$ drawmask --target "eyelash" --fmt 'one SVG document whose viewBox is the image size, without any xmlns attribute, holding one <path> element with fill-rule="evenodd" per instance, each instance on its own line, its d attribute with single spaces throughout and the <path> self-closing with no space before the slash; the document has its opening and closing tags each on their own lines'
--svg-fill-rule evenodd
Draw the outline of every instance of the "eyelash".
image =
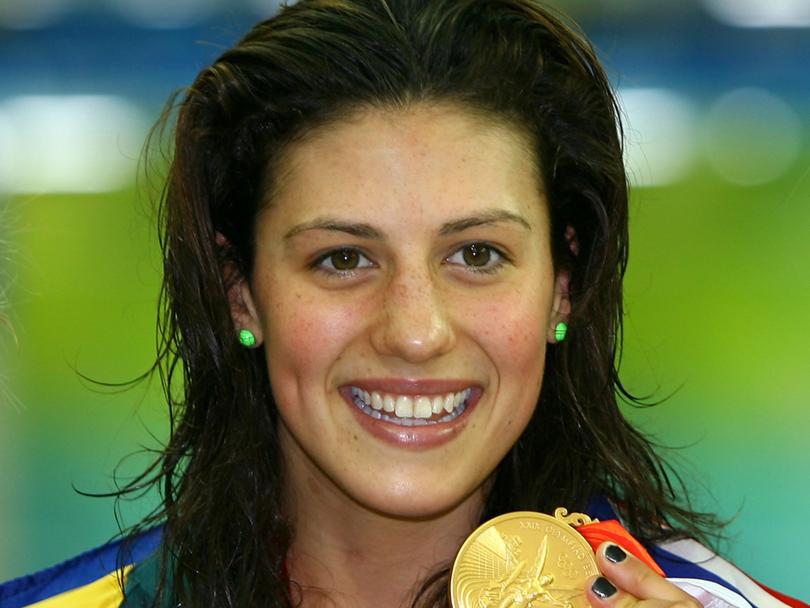
<svg viewBox="0 0 810 608">
<path fill-rule="evenodd" d="M 324 275 L 330 278 L 347 278 L 356 276 L 358 270 L 375 266 L 368 256 L 358 249 L 353 247 L 340 247 L 328 251 L 317 257 L 310 265 L 311 269 Z M 347 252 L 356 254 L 366 263 L 351 269 L 345 270 L 336 269 L 333 264 L 331 268 L 325 267 L 324 263 L 329 260 L 332 256 L 342 252 Z"/>
<path fill-rule="evenodd" d="M 507 263 L 511 262 L 510 258 L 500 249 L 487 242 L 477 241 L 473 241 L 464 244 L 458 248 L 449 256 L 444 260 L 447 262 L 456 255 L 463 254 L 464 250 L 472 246 L 477 246 L 478 248 L 485 249 L 497 256 L 496 261 L 487 267 L 477 267 L 470 265 L 463 265 L 465 271 L 477 274 L 493 274 L 497 272 Z"/>
<path fill-rule="evenodd" d="M 356 276 L 358 270 L 375 266 L 368 256 L 358 249 L 353 247 L 342 247 L 327 251 L 311 262 L 310 268 L 329 277 L 340 278 L 347 278 Z M 487 250 L 497 256 L 495 262 L 486 267 L 479 267 L 463 264 L 456 264 L 463 267 L 465 271 L 484 275 L 493 274 L 499 271 L 506 263 L 510 263 L 511 259 L 500 249 L 486 242 L 472 241 L 459 246 L 450 256 L 445 257 L 444 262 L 454 264 L 450 259 L 457 255 L 462 254 L 467 247 L 475 246 Z M 349 270 L 338 270 L 334 265 L 330 268 L 323 266 L 332 256 L 342 252 L 350 252 L 359 256 L 365 263 Z"/>
</svg>

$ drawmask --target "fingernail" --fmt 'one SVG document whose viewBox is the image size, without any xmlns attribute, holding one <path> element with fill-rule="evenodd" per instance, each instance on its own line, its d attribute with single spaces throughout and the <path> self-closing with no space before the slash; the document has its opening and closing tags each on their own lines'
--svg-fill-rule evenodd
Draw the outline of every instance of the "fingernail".
<svg viewBox="0 0 810 608">
<path fill-rule="evenodd" d="M 595 595 L 601 599 L 606 599 L 612 597 L 617 591 L 616 587 L 612 585 L 609 580 L 603 577 L 600 577 L 596 579 L 591 588 Z"/>
<path fill-rule="evenodd" d="M 625 560 L 627 556 L 626 552 L 622 548 L 615 544 L 611 544 L 606 548 L 605 553 L 606 558 L 610 561 L 614 563 L 619 563 Z"/>
</svg>

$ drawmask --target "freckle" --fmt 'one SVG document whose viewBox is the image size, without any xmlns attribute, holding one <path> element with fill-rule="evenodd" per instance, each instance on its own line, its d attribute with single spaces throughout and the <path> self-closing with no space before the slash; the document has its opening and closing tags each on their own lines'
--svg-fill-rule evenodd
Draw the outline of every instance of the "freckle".
<svg viewBox="0 0 810 608">
<path fill-rule="evenodd" d="M 353 439 L 354 441 L 358 441 L 358 438 L 356 434 L 353 434 Z"/>
</svg>

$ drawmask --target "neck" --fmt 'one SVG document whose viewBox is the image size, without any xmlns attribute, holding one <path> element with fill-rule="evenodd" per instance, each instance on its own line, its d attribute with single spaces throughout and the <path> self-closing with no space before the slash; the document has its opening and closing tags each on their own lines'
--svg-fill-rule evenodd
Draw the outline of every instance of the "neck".
<svg viewBox="0 0 810 608">
<path fill-rule="evenodd" d="M 291 581 L 300 587 L 304 607 L 330 606 L 339 607 L 405 607 L 410 605 L 423 582 L 438 570 L 451 566 L 457 550 L 474 526 L 468 517 L 459 518 L 455 512 L 430 521 L 387 521 L 381 516 L 368 515 L 365 524 L 360 523 L 360 518 L 313 519 L 305 515 L 296 517 L 295 537 L 288 562 Z"/>
<path fill-rule="evenodd" d="M 318 471 L 306 470 L 287 471 L 286 510 L 293 516 L 294 536 L 287 563 L 294 599 L 299 593 L 304 608 L 361 608 L 368 607 L 405 608 L 410 606 L 425 581 L 439 570 L 450 567 L 460 546 L 476 526 L 483 506 L 483 491 L 479 490 L 462 502 L 446 512 L 421 518 L 398 518 L 366 508 L 345 494 Z"/>
</svg>

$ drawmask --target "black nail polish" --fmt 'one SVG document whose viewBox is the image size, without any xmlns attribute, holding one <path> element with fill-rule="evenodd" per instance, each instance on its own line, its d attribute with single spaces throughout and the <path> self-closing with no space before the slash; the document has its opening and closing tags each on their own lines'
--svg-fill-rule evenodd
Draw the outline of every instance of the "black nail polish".
<svg viewBox="0 0 810 608">
<path fill-rule="evenodd" d="M 622 548 L 617 545 L 612 544 L 606 548 L 605 553 L 606 558 L 610 561 L 614 563 L 619 563 L 625 560 L 627 556 L 626 552 Z"/>
<path fill-rule="evenodd" d="M 600 577 L 596 579 L 591 588 L 595 595 L 601 599 L 607 599 L 613 596 L 617 591 L 616 587 L 611 584 L 605 577 Z"/>
</svg>

